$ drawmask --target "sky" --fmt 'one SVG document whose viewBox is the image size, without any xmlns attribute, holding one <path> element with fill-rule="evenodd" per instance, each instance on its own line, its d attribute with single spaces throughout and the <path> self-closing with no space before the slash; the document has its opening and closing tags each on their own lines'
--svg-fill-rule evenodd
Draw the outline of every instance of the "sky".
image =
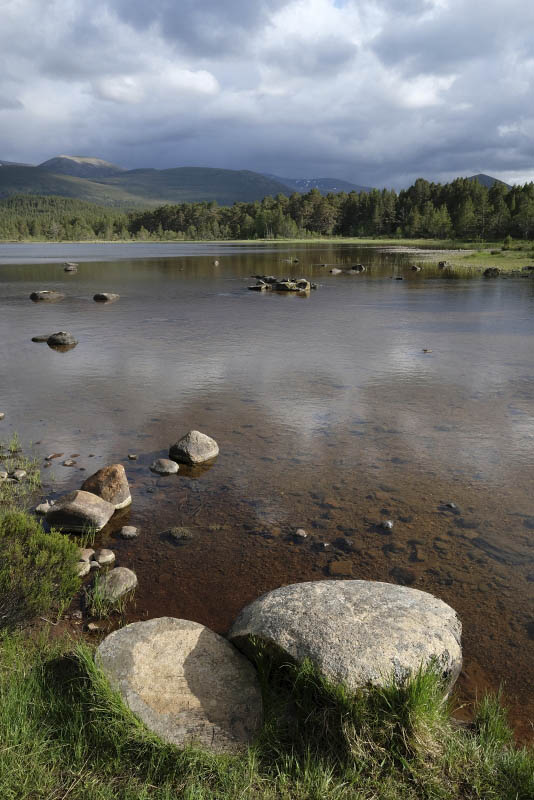
<svg viewBox="0 0 534 800">
<path fill-rule="evenodd" d="M 517 184 L 534 178 L 534 2 L 525 0 L 147 0 L 0 0 L 0 159 L 37 163 L 59 154 L 97 156 L 128 168 L 149 167 L 203 166 L 254 170 L 289 177 L 332 177 L 372 186 L 404 187 L 419 177 L 442 181 L 483 172 Z"/>
</svg>

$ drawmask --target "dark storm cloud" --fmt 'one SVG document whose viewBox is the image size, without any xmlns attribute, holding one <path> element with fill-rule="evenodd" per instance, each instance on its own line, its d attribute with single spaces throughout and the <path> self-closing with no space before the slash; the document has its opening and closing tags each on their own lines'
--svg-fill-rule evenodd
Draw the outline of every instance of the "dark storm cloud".
<svg viewBox="0 0 534 800">
<path fill-rule="evenodd" d="M 522 0 L 424 0 L 153 0 L 48 0 L 18 0 L 3 6 L 0 33 L 0 159 L 37 162 L 61 152 L 100 156 L 128 167 L 196 165 L 258 170 L 292 176 L 338 177 L 369 185 L 403 185 L 420 175 L 436 180 L 483 171 L 518 180 L 534 177 L 534 49 L 530 41 L 534 23 L 534 5 Z"/>
</svg>

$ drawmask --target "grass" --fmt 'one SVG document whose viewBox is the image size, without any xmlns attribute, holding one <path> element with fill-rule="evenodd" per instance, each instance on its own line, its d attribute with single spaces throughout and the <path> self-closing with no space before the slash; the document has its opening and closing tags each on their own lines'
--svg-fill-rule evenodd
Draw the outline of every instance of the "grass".
<svg viewBox="0 0 534 800">
<path fill-rule="evenodd" d="M 4 469 L 11 475 L 16 469 L 24 469 L 28 475 L 20 481 L 0 480 L 0 510 L 15 507 L 19 508 L 26 507 L 41 484 L 39 467 L 36 459 L 26 456 L 22 451 L 19 436 L 15 433 L 8 442 L 0 442 L 0 469 Z"/>
<path fill-rule="evenodd" d="M 56 532 L 46 533 L 39 522 L 24 511 L 0 511 L 0 627 L 12 627 L 41 614 L 49 614 L 53 609 L 60 616 L 81 583 L 76 574 L 76 564 L 78 560 L 78 546 L 66 536 Z"/>
<path fill-rule="evenodd" d="M 432 670 L 419 673 L 411 683 L 352 696 L 342 687 L 328 685 L 308 663 L 299 667 L 277 663 L 259 654 L 259 666 L 264 695 L 265 725 L 257 743 L 242 756 L 214 756 L 191 747 L 181 750 L 156 738 L 126 707 L 94 663 L 92 652 L 86 645 L 66 641 L 52 643 L 44 637 L 31 643 L 20 634 L 4 634 L 0 639 L 0 796 L 5 800 L 149 800 L 245 800 L 476 800 L 531 800 L 534 795 L 534 753 L 514 748 L 498 698 L 484 699 L 471 730 L 453 725 L 438 677 Z"/>
</svg>

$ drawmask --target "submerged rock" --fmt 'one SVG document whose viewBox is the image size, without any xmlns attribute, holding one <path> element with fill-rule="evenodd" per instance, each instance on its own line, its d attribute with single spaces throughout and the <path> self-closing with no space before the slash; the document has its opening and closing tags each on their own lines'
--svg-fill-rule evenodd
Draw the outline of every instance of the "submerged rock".
<svg viewBox="0 0 534 800">
<path fill-rule="evenodd" d="M 454 610 L 442 601 L 425 592 L 385 583 L 356 580 L 325 581 L 289 585 L 269 592 L 242 610 L 229 632 L 229 639 L 245 651 L 250 647 L 249 638 L 253 637 L 277 648 L 298 663 L 308 658 L 330 680 L 344 683 L 352 690 L 371 685 L 385 686 L 392 678 L 399 684 L 423 666 L 435 661 L 451 687 L 459 674 L 462 663 L 460 639 L 461 624 Z"/>
<path fill-rule="evenodd" d="M 139 532 L 137 527 L 131 526 L 123 526 L 120 531 L 120 536 L 124 539 L 129 540 L 137 538 Z"/>
<path fill-rule="evenodd" d="M 165 475 L 176 474 L 179 470 L 179 466 L 175 461 L 168 459 L 161 458 L 153 462 L 150 467 L 151 471 L 161 475 Z"/>
<path fill-rule="evenodd" d="M 42 290 L 40 291 L 32 292 L 30 295 L 30 299 L 34 302 L 56 302 L 60 300 L 64 299 L 65 295 L 61 293 L 54 290 Z"/>
<path fill-rule="evenodd" d="M 178 462 L 192 465 L 196 464 L 200 464 L 213 459 L 219 454 L 219 448 L 215 440 L 208 436 L 196 430 L 192 430 L 185 436 L 171 447 L 169 453 L 170 459 Z"/>
<path fill-rule="evenodd" d="M 124 468 L 122 464 L 114 464 L 106 467 L 99 470 L 85 480 L 81 487 L 83 491 L 92 493 L 102 498 L 113 505 L 115 509 L 121 509 L 131 504 L 131 496 L 128 482 Z"/>
<path fill-rule="evenodd" d="M 66 346 L 71 347 L 75 346 L 78 342 L 71 333 L 64 331 L 60 331 L 50 335 L 47 340 L 47 344 L 52 347 L 64 347 Z"/>
<path fill-rule="evenodd" d="M 101 530 L 111 518 L 115 510 L 115 506 L 95 494 L 85 491 L 74 491 L 58 499 L 52 507 L 46 514 L 46 520 L 50 526 L 72 532 L 84 532 L 90 529 Z"/>
<path fill-rule="evenodd" d="M 105 548 L 99 548 L 94 554 L 94 561 L 96 561 L 98 565 L 104 566 L 112 563 L 116 560 L 115 554 L 112 550 Z"/>
<path fill-rule="evenodd" d="M 194 743 L 215 753 L 233 753 L 245 750 L 259 731 L 262 718 L 262 703 L 260 685 L 252 664 L 222 637 L 200 624 L 186 620 L 165 617 L 128 625 L 112 633 L 100 644 L 96 656 L 97 663 L 131 710 L 153 731 L 164 740 L 181 747 Z"/>
<path fill-rule="evenodd" d="M 46 334 L 38 335 L 31 337 L 31 341 L 36 343 L 47 342 L 49 338 L 54 334 Z"/>
<path fill-rule="evenodd" d="M 137 577 L 133 571 L 124 567 L 116 567 L 108 572 L 104 577 L 99 579 L 98 588 L 100 597 L 106 601 L 113 602 L 119 599 L 135 589 L 137 585 Z"/>
<path fill-rule="evenodd" d="M 102 303 L 111 303 L 115 302 L 120 298 L 120 294 L 109 293 L 103 292 L 105 293 L 99 293 L 95 294 L 93 298 L 95 302 Z"/>
</svg>

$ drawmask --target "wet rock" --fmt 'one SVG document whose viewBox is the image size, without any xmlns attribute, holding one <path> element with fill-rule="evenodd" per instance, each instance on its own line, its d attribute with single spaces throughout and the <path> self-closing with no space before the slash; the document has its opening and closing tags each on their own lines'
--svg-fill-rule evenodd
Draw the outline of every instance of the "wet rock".
<svg viewBox="0 0 534 800">
<path fill-rule="evenodd" d="M 64 299 L 65 295 L 59 292 L 52 290 L 42 290 L 40 291 L 32 292 L 30 295 L 30 299 L 34 302 L 56 302 L 60 300 Z"/>
<path fill-rule="evenodd" d="M 459 675 L 462 662 L 460 641 L 461 624 L 454 610 L 431 594 L 386 583 L 354 580 L 338 581 L 325 580 L 291 585 L 269 592 L 243 609 L 230 630 L 229 639 L 246 652 L 250 645 L 250 636 L 274 646 L 298 663 L 308 658 L 330 680 L 345 683 L 351 691 L 369 685 L 385 685 L 392 678 L 399 684 L 424 665 L 436 660 L 451 686 Z"/>
<path fill-rule="evenodd" d="M 113 602 L 133 591 L 137 585 L 137 577 L 133 571 L 124 567 L 116 567 L 110 571 L 99 580 L 99 593 L 101 598 L 106 601 Z"/>
<path fill-rule="evenodd" d="M 99 570 L 103 567 L 102 566 L 99 562 L 95 560 L 91 560 L 89 563 L 90 565 L 90 569 L 93 570 Z"/>
<path fill-rule="evenodd" d="M 308 534 L 304 529 L 300 528 L 296 530 L 294 535 L 296 539 L 300 540 L 304 540 L 308 538 Z"/>
<path fill-rule="evenodd" d="M 221 636 L 195 622 L 166 617 L 130 624 L 110 634 L 99 646 L 96 656 L 97 663 L 131 710 L 159 737 L 180 747 L 193 743 L 216 753 L 233 753 L 245 750 L 259 730 L 262 717 L 261 691 L 256 673 L 251 663 Z"/>
<path fill-rule="evenodd" d="M 247 288 L 252 291 L 257 291 L 261 292 L 263 291 L 267 291 L 269 287 L 268 286 L 264 281 L 258 281 L 255 285 L 251 285 Z"/>
<path fill-rule="evenodd" d="M 136 454 L 130 453 L 132 454 L 128 454 L 128 459 L 134 461 L 138 459 L 138 455 Z"/>
<path fill-rule="evenodd" d="M 80 561 L 76 566 L 76 570 L 78 577 L 82 578 L 89 574 L 91 568 L 89 562 L 84 561 Z"/>
<path fill-rule="evenodd" d="M 81 487 L 83 491 L 92 493 L 102 498 L 113 505 L 116 509 L 121 509 L 131 504 L 131 495 L 125 470 L 122 464 L 115 464 L 105 467 L 99 470 L 85 480 Z"/>
<path fill-rule="evenodd" d="M 50 526 L 73 532 L 84 532 L 90 529 L 101 530 L 111 518 L 115 510 L 115 506 L 94 494 L 86 491 L 74 491 L 58 499 L 46 515 L 46 519 Z"/>
<path fill-rule="evenodd" d="M 338 268 L 333 268 L 329 270 L 330 274 L 335 275 L 341 274 L 342 272 L 342 270 Z"/>
<path fill-rule="evenodd" d="M 197 464 L 212 460 L 219 454 L 219 448 L 214 439 L 196 430 L 192 430 L 185 436 L 171 447 L 169 453 L 169 457 L 175 461 L 192 465 Z"/>
<path fill-rule="evenodd" d="M 20 482 L 24 480 L 27 476 L 27 474 L 26 470 L 21 469 L 17 469 L 12 473 L 12 477 L 17 481 Z"/>
<path fill-rule="evenodd" d="M 117 301 L 121 296 L 118 294 L 103 292 L 105 293 L 98 293 L 94 295 L 93 300 L 99 303 L 112 303 Z"/>
<path fill-rule="evenodd" d="M 169 475 L 178 473 L 179 467 L 176 462 L 169 459 L 160 458 L 153 462 L 150 467 L 151 471 L 161 475 Z"/>
<path fill-rule="evenodd" d="M 487 277 L 494 278 L 499 276 L 501 271 L 498 267 L 489 267 L 484 270 L 483 275 L 485 277 Z"/>
<path fill-rule="evenodd" d="M 48 333 L 48 334 L 37 335 L 32 337 L 31 340 L 32 342 L 37 343 L 47 342 L 48 340 L 53 334 Z"/>
<path fill-rule="evenodd" d="M 412 271 L 416 272 L 420 272 L 422 270 L 422 266 L 412 265 L 411 268 Z"/>
<path fill-rule="evenodd" d="M 387 520 L 380 523 L 380 526 L 384 531 L 389 532 L 393 530 L 394 524 L 395 523 L 391 520 Z"/>
<path fill-rule="evenodd" d="M 5 418 L 5 414 L 4 412 L 0 412 L 0 420 L 3 420 Z"/>
<path fill-rule="evenodd" d="M 75 346 L 78 342 L 71 333 L 64 331 L 60 331 L 50 335 L 47 341 L 47 344 L 52 347 Z"/>
<path fill-rule="evenodd" d="M 95 552 L 93 548 L 82 548 L 79 552 L 79 561 L 90 562 Z"/>
<path fill-rule="evenodd" d="M 129 540 L 137 538 L 139 531 L 137 527 L 131 526 L 123 526 L 120 531 L 120 536 L 124 539 Z"/>
<path fill-rule="evenodd" d="M 65 262 L 64 265 L 64 271 L 67 272 L 76 272 L 78 267 L 78 264 L 74 262 Z"/>
<path fill-rule="evenodd" d="M 116 557 L 113 551 L 109 549 L 104 548 L 100 548 L 95 552 L 94 556 L 94 560 L 101 566 L 108 565 L 114 562 Z"/>
<path fill-rule="evenodd" d="M 72 459 L 68 459 L 63 462 L 62 463 L 63 466 L 70 467 L 75 465 L 77 463 Z"/>
</svg>

